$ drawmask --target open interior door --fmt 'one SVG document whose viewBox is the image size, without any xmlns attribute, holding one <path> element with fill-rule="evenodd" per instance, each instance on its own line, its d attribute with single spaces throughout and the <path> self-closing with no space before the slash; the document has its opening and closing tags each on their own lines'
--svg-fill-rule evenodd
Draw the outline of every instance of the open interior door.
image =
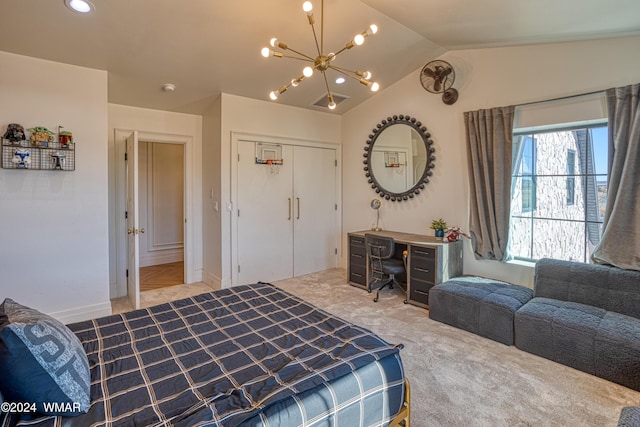
<svg viewBox="0 0 640 427">
<path fill-rule="evenodd" d="M 127 249 L 127 294 L 134 309 L 140 308 L 139 285 L 139 233 L 144 233 L 144 229 L 139 229 L 138 210 L 138 165 L 137 161 L 138 153 L 138 132 L 134 131 L 126 140 L 126 154 L 125 158 L 126 166 L 126 175 L 127 189 L 126 193 L 127 207 L 127 211 L 126 215 L 128 240 Z"/>
</svg>

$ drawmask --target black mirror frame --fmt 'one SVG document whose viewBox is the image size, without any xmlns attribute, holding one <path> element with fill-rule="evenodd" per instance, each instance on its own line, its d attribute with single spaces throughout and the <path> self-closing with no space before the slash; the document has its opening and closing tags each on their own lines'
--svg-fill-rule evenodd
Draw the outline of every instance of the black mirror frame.
<svg viewBox="0 0 640 427">
<path fill-rule="evenodd" d="M 363 161 L 365 174 L 371 187 L 382 197 L 387 200 L 400 202 L 412 199 L 424 189 L 425 185 L 430 182 L 429 177 L 433 175 L 432 169 L 435 167 L 435 150 L 432 146 L 434 141 L 430 139 L 431 135 L 423 124 L 415 118 L 405 115 L 395 115 L 382 121 L 373 129 L 366 142 L 364 149 L 364 154 L 365 160 Z M 371 158 L 370 153 L 375 142 L 382 131 L 388 127 L 395 124 L 404 124 L 409 126 L 416 130 L 420 135 L 425 145 L 427 160 L 425 168 L 421 178 L 409 190 L 399 193 L 391 192 L 383 188 L 376 179 L 372 171 Z"/>
</svg>

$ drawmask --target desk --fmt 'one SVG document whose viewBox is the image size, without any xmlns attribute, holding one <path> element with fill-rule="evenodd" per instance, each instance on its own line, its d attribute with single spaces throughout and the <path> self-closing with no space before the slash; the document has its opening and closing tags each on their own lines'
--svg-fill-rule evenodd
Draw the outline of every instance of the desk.
<svg viewBox="0 0 640 427">
<path fill-rule="evenodd" d="M 408 251 L 406 280 L 407 286 L 407 301 L 412 304 L 423 307 L 428 308 L 428 292 L 435 285 L 462 274 L 462 241 L 450 243 L 445 242 L 432 236 L 390 231 L 371 231 L 367 230 L 348 233 L 349 248 L 348 269 L 348 279 L 350 284 L 370 291 L 370 270 L 364 240 L 365 232 L 394 238 L 396 245 L 395 256 L 401 258 L 403 249 Z"/>
</svg>

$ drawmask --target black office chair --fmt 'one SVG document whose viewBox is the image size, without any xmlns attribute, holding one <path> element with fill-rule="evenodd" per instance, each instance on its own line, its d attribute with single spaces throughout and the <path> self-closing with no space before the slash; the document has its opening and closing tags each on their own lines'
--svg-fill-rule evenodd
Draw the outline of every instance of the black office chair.
<svg viewBox="0 0 640 427">
<path fill-rule="evenodd" d="M 387 286 L 392 289 L 394 284 L 400 286 L 395 275 L 405 272 L 403 260 L 393 257 L 395 250 L 395 240 L 391 237 L 385 237 L 374 234 L 367 233 L 365 236 L 365 244 L 370 264 L 371 278 L 374 286 L 381 282 L 382 284 L 376 291 L 376 295 L 373 301 L 377 303 L 380 290 Z M 370 291 L 371 292 L 372 285 L 370 281 Z"/>
</svg>

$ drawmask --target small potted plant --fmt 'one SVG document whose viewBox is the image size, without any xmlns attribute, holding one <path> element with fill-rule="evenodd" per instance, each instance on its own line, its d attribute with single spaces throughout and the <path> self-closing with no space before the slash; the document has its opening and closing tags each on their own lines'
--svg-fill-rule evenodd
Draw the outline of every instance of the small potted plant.
<svg viewBox="0 0 640 427">
<path fill-rule="evenodd" d="M 445 220 L 441 218 L 440 219 L 434 220 L 432 222 L 430 228 L 434 230 L 435 232 L 435 237 L 440 237 L 440 238 L 444 237 L 444 232 L 447 228 L 447 224 Z"/>
</svg>

